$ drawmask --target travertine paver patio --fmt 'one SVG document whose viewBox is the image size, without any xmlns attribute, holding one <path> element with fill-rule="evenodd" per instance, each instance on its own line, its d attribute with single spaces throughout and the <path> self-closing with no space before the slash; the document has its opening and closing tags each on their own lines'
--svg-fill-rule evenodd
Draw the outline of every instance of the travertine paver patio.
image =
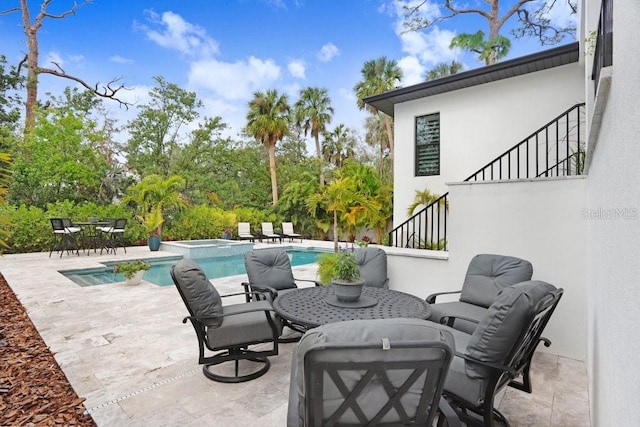
<svg viewBox="0 0 640 427">
<path fill-rule="evenodd" d="M 230 426 L 285 426 L 286 418 L 291 350 L 295 344 L 281 344 L 279 355 L 271 358 L 272 368 L 264 377 L 244 384 L 221 384 L 205 379 L 197 362 L 197 342 L 191 325 L 181 323 L 186 311 L 176 289 L 145 283 L 131 288 L 119 283 L 82 288 L 67 279 L 57 270 L 98 267 L 100 261 L 171 255 L 163 252 L 152 253 L 145 247 L 133 247 L 114 255 L 68 255 L 48 257 L 48 253 L 5 255 L 0 258 L 0 271 L 18 296 L 78 395 L 86 398 L 85 406 L 99 426 L 131 425 Z M 501 399 L 499 406 L 514 426 L 589 426 L 587 383 L 584 363 L 543 353 L 537 355 L 533 367 L 534 394 L 528 394 L 509 388 Z M 222 294 L 237 292 L 246 275 L 212 280 Z M 316 265 L 294 267 L 295 277 L 313 279 L 316 275 Z"/>
</svg>

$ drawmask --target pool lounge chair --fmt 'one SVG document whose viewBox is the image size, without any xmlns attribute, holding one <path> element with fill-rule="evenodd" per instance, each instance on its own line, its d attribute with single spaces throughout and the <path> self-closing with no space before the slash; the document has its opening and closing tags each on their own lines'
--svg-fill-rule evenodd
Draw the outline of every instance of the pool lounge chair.
<svg viewBox="0 0 640 427">
<path fill-rule="evenodd" d="M 282 225 L 282 237 L 285 238 L 289 238 L 290 243 L 291 241 L 292 243 L 295 238 L 300 239 L 301 244 L 302 242 L 302 237 L 301 235 L 294 232 L 293 222 L 283 222 Z"/>
<path fill-rule="evenodd" d="M 270 222 L 262 222 L 262 226 L 261 239 L 264 238 L 269 239 L 274 242 L 275 242 L 278 238 L 281 243 L 282 240 L 282 236 L 278 234 L 275 233 L 273 229 L 273 224 Z"/>
<path fill-rule="evenodd" d="M 238 236 L 240 240 L 249 240 L 252 242 L 254 241 L 255 237 L 251 234 L 250 229 L 250 223 L 246 222 L 239 222 L 238 225 Z"/>
</svg>

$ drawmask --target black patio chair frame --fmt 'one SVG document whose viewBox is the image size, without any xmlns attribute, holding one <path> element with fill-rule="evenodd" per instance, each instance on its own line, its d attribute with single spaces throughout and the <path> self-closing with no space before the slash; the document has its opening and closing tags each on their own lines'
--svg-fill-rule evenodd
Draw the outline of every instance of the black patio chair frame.
<svg viewBox="0 0 640 427">
<path fill-rule="evenodd" d="M 279 331 L 271 314 L 272 310 L 268 308 L 261 308 L 251 307 L 252 304 L 239 304 L 247 307 L 232 313 L 208 317 L 196 317 L 181 288 L 177 283 L 173 266 L 170 270 L 170 274 L 182 299 L 190 314 L 182 319 L 183 324 L 190 320 L 198 339 L 199 353 L 199 364 L 203 365 L 203 374 L 208 378 L 215 381 L 226 383 L 238 383 L 253 380 L 265 374 L 270 368 L 270 362 L 268 356 L 278 355 Z M 229 346 L 217 346 L 208 339 L 206 322 L 231 316 L 246 314 L 253 312 L 264 312 L 268 324 L 272 331 L 272 338 L 263 340 L 242 342 Z M 215 366 L 232 360 L 235 365 L 234 376 L 228 376 L 217 374 L 210 369 Z M 239 376 L 239 363 L 242 359 L 262 365 L 259 369 L 245 375 Z M 249 345 L 267 343 L 272 342 L 272 347 L 267 349 L 258 351 L 249 349 Z M 245 292 L 230 294 L 219 296 L 222 298 L 240 295 L 245 295 Z M 207 349 L 215 354 L 207 355 Z"/>
<path fill-rule="evenodd" d="M 75 236 L 81 232 L 73 233 L 66 224 L 72 224 L 69 218 L 50 218 L 53 233 L 52 242 L 50 249 L 49 258 L 54 250 L 59 251 L 61 258 L 65 251 L 69 254 L 75 251 L 79 257 L 79 245 Z"/>
<path fill-rule="evenodd" d="M 485 389 L 483 406 L 475 406 L 445 389 L 442 395 L 447 399 L 462 421 L 470 426 L 487 427 L 492 427 L 496 425 L 496 420 L 507 426 L 511 425 L 501 412 L 494 408 L 494 399 L 498 392 L 507 385 L 511 386 L 525 392 L 531 393 L 531 386 L 529 376 L 529 371 L 532 359 L 537 347 L 541 342 L 547 347 L 551 346 L 551 341 L 541 336 L 563 293 L 563 289 L 559 288 L 551 292 L 537 304 L 533 311 L 531 319 L 515 343 L 503 365 L 484 362 L 456 351 L 455 356 L 463 358 L 467 361 L 483 366 L 491 371 L 490 378 Z M 520 376 L 524 377 L 522 384 L 514 380 Z M 451 323 L 455 318 L 451 317 L 446 320 Z"/>
</svg>

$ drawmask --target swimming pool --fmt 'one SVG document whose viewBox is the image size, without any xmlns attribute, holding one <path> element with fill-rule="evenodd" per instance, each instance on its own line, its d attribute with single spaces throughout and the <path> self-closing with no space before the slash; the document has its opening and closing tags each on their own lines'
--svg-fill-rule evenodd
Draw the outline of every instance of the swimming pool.
<svg viewBox="0 0 640 427">
<path fill-rule="evenodd" d="M 124 282 L 125 280 L 122 274 L 113 272 L 113 266 L 118 262 L 104 262 L 105 268 L 99 268 L 62 271 L 61 273 L 75 283 L 83 287 L 114 283 Z M 244 255 L 231 255 L 233 256 L 221 257 L 201 258 L 196 261 L 201 267 L 209 279 L 245 274 Z M 169 270 L 182 256 L 145 260 L 151 264 L 151 268 L 144 273 L 143 280 L 159 286 L 168 286 L 173 285 Z M 290 257 L 292 266 L 296 266 L 315 263 L 321 251 L 315 250 L 286 250 Z"/>
</svg>

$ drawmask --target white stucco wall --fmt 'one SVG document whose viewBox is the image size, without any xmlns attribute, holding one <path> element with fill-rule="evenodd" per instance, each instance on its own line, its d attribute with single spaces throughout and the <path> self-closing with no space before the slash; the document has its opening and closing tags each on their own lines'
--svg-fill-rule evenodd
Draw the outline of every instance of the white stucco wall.
<svg viewBox="0 0 640 427">
<path fill-rule="evenodd" d="M 562 112 L 576 104 L 584 101 L 584 72 L 579 63 L 575 63 L 547 70 L 399 104 L 395 106 L 394 228 L 407 218 L 406 209 L 414 199 L 415 191 L 427 188 L 439 194 L 447 191 L 446 182 L 461 181 L 509 148 L 515 145 Z M 441 175 L 429 177 L 415 177 L 414 164 L 415 117 L 440 112 L 441 130 Z"/>
<path fill-rule="evenodd" d="M 591 166 L 588 172 L 587 189 L 587 206 L 595 215 L 587 224 L 588 251 L 587 258 L 587 283 L 589 291 L 589 344 L 588 365 L 593 426 L 605 426 L 640 425 L 640 406 L 636 403 L 640 392 L 640 261 L 640 60 L 638 54 L 637 34 L 640 21 L 640 4 L 635 0 L 615 0 L 613 11 L 613 62 L 610 92 Z M 588 0 L 587 6 L 595 10 L 599 9 L 600 1 Z M 590 29 L 597 28 L 597 22 L 590 21 Z"/>
<path fill-rule="evenodd" d="M 449 186 L 450 194 L 449 261 L 452 272 L 465 269 L 472 257 L 479 253 L 491 253 L 515 256 L 531 261 L 533 268 L 533 279 L 545 281 L 564 289 L 564 294 L 544 333 L 553 343 L 549 349 L 539 348 L 543 351 L 585 361 L 586 351 L 586 329 L 585 236 L 586 222 L 582 218 L 585 201 L 585 177 L 573 177 L 536 180 L 502 181 L 471 184 L 458 182 Z"/>
</svg>

